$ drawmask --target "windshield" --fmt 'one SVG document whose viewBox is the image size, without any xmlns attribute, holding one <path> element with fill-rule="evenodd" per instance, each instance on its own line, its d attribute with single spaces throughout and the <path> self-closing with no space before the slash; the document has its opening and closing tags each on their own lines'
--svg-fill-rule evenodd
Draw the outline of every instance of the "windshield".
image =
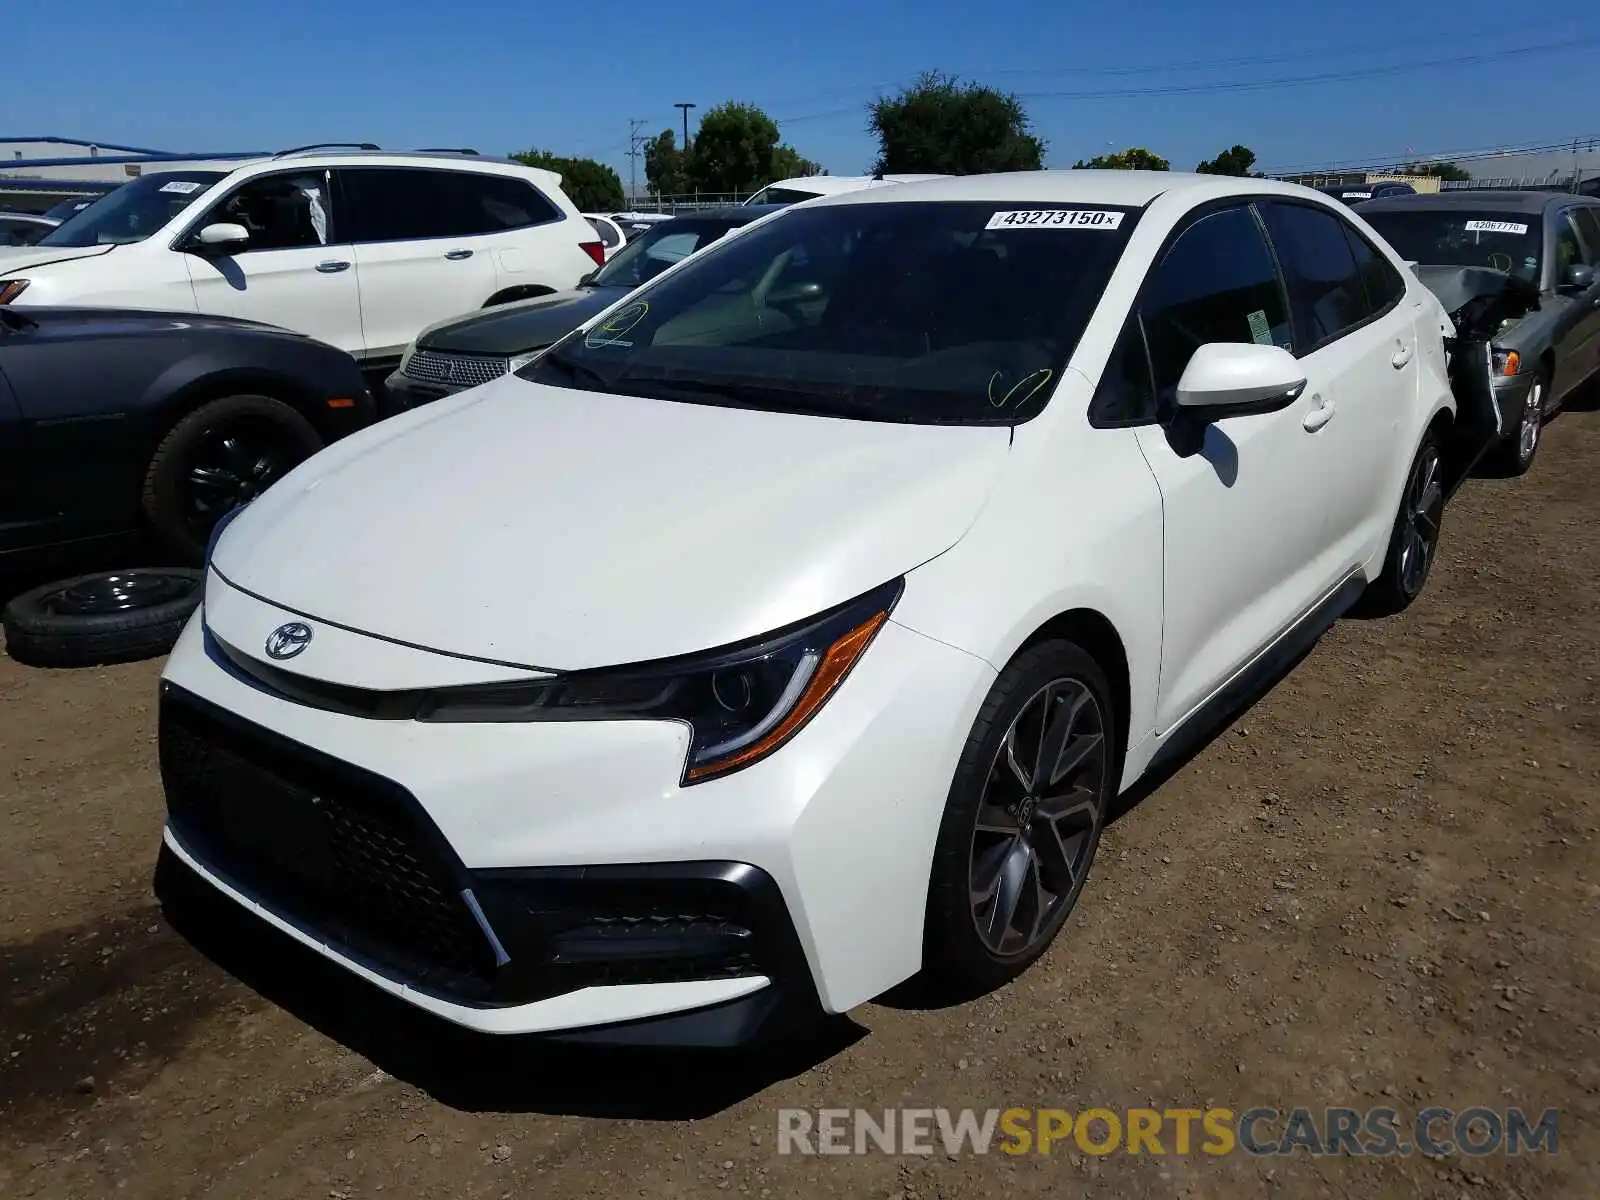
<svg viewBox="0 0 1600 1200">
<path fill-rule="evenodd" d="M 1449 208 L 1378 212 L 1362 209 L 1362 215 L 1390 244 L 1402 258 L 1419 264 L 1488 267 L 1536 284 L 1539 279 L 1541 239 L 1540 218 L 1534 214 L 1503 213 Z"/>
<path fill-rule="evenodd" d="M 815 198 L 823 193 L 773 185 L 769 185 L 744 202 L 748 205 L 775 204 L 791 204 Z"/>
<path fill-rule="evenodd" d="M 518 375 L 552 385 L 770 410 L 925 423 L 1011 424 L 1040 411 L 1064 368 L 1138 217 L 1131 209 L 962 203 L 858 203 L 789 211 L 720 243 L 618 307 L 603 321 L 569 335 Z"/>
<path fill-rule="evenodd" d="M 726 222 L 703 222 L 664 221 L 635 234 L 591 280 L 592 285 L 631 289 L 648 281 L 684 257 L 721 237 L 731 226 Z"/>
<path fill-rule="evenodd" d="M 81 247 L 124 244 L 142 241 L 166 225 L 226 174 L 219 171 L 179 171 L 147 175 L 118 187 L 62 223 L 38 244 L 49 247 Z"/>
</svg>

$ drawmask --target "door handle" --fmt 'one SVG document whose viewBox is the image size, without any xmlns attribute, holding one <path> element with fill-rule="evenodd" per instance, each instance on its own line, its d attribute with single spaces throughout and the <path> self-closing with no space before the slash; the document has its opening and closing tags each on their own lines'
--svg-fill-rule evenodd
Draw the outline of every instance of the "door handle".
<svg viewBox="0 0 1600 1200">
<path fill-rule="evenodd" d="M 1309 432 L 1316 432 L 1329 423 L 1335 414 L 1336 408 L 1334 402 L 1318 399 L 1319 406 L 1303 418 L 1303 428 Z"/>
<path fill-rule="evenodd" d="M 343 260 L 326 260 L 317 264 L 315 270 L 321 273 L 337 273 L 349 269 L 351 262 Z"/>
<path fill-rule="evenodd" d="M 1391 358 L 1391 363 L 1394 368 L 1400 369 L 1406 366 L 1413 356 L 1413 351 L 1411 347 L 1405 346 L 1396 351 Z"/>
<path fill-rule="evenodd" d="M 452 262 L 471 258 L 474 252 L 470 249 L 456 249 L 446 252 L 444 257 Z"/>
</svg>

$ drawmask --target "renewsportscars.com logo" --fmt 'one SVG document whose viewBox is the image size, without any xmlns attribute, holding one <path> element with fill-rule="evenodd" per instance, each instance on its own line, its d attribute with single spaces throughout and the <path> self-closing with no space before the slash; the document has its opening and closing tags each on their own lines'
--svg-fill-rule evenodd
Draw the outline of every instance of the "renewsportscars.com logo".
<svg viewBox="0 0 1600 1200">
<path fill-rule="evenodd" d="M 1108 1109 L 1091 1108 L 1076 1112 L 1058 1108 L 960 1109 L 910 1108 L 873 1111 L 854 1109 L 783 1109 L 778 1112 L 779 1154 L 988 1154 L 995 1150 L 1008 1156 L 1073 1151 L 1100 1156 L 1117 1153 L 1285 1156 L 1300 1152 L 1313 1156 L 1427 1156 L 1557 1153 L 1559 1109 L 1547 1108 L 1533 1121 L 1519 1108 L 1472 1107 L 1460 1110 L 1430 1105 L 1407 1121 L 1393 1108 L 1330 1107 L 1323 1109 L 1254 1107 L 1239 1113 L 1227 1108 Z"/>
</svg>

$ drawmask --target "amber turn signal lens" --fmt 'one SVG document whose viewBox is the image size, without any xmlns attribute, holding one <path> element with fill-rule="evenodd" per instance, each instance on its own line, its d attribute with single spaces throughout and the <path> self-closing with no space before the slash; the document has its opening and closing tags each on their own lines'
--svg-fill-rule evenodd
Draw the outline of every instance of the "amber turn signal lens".
<svg viewBox="0 0 1600 1200">
<path fill-rule="evenodd" d="M 771 752 L 792 736 L 819 710 L 859 658 L 887 617 L 887 612 L 879 612 L 844 634 L 828 649 L 807 687 L 786 717 L 762 738 L 721 759 L 688 769 L 686 782 L 697 782 L 747 764 Z"/>
<path fill-rule="evenodd" d="M 356 406 L 356 400 L 349 398 L 332 398 L 327 401 L 327 407 L 334 409 L 348 409 Z"/>
<path fill-rule="evenodd" d="M 1517 351 L 1510 351 L 1507 355 L 1502 371 L 1502 375 L 1509 377 L 1517 374 L 1520 366 L 1520 357 Z"/>
</svg>

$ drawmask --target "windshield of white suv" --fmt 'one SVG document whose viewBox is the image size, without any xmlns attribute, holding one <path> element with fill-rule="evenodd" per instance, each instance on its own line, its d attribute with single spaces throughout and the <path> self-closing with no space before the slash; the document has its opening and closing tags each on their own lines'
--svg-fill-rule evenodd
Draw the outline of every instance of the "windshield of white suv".
<svg viewBox="0 0 1600 1200">
<path fill-rule="evenodd" d="M 1540 215 L 1533 213 L 1506 213 L 1450 207 L 1431 209 L 1410 209 L 1406 211 L 1361 211 L 1361 215 L 1384 237 L 1402 258 L 1424 265 L 1490 267 L 1532 283 L 1538 283 L 1542 232 Z"/>
<path fill-rule="evenodd" d="M 982 202 L 839 204 L 791 211 L 709 247 L 674 272 L 629 297 L 603 320 L 567 336 L 518 375 L 551 385 L 709 404 L 919 423 L 1011 424 L 1036 415 L 1054 389 L 1138 217 L 1126 208 Z"/>
<path fill-rule="evenodd" d="M 166 225 L 215 183 L 225 177 L 225 171 L 197 171 L 159 172 L 143 176 L 118 187 L 65 221 L 37 244 L 47 247 L 83 247 L 124 244 L 142 241 Z"/>
</svg>

